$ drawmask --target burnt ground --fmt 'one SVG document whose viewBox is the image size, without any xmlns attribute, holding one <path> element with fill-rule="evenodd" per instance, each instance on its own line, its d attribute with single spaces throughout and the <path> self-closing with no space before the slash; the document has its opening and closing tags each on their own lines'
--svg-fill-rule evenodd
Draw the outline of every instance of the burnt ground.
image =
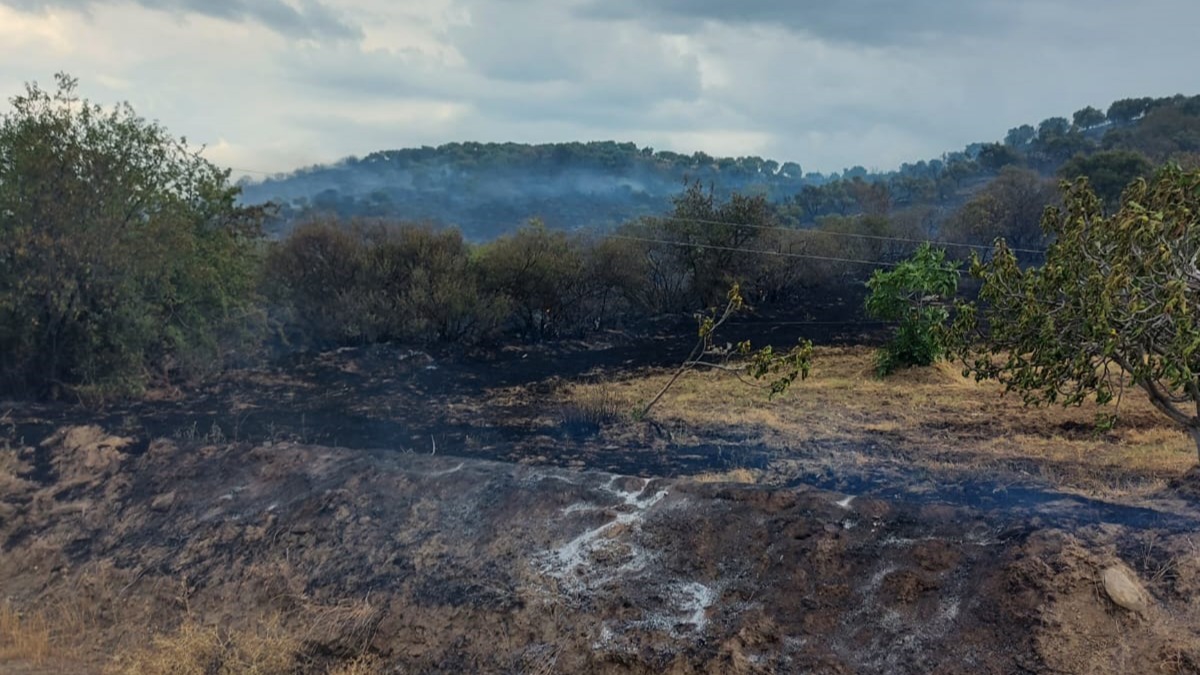
<svg viewBox="0 0 1200 675">
<path fill-rule="evenodd" d="M 687 326 L 670 326 L 658 338 L 634 339 L 616 333 L 593 341 L 506 348 L 486 355 L 439 354 L 395 346 L 355 348 L 293 358 L 272 367 L 231 373 L 192 392 L 94 410 L 65 405 L 5 406 L 11 475 L 0 483 L 0 589 L 18 607 L 70 615 L 81 646 L 45 672 L 92 672 L 111 657 L 147 643 L 147 626 L 169 630 L 188 617 L 247 629 L 280 615 L 301 639 L 290 670 L 312 673 L 363 652 L 377 657 L 381 672 L 804 672 L 825 673 L 1200 672 L 1200 557 L 1196 556 L 1200 514 L 1187 489 L 1178 489 L 1174 508 L 1096 500 L 1039 484 L 984 477 L 949 482 L 895 460 L 882 438 L 873 462 L 853 468 L 828 461 L 848 449 L 818 442 L 782 450 L 759 444 L 743 429 L 705 436 L 647 421 L 615 420 L 619 433 L 601 433 L 578 421 L 557 396 L 567 383 L 675 364 L 689 346 Z M 782 344 L 823 329 L 825 341 L 863 341 L 855 328 L 818 315 L 790 327 L 766 317 L 737 324 L 729 333 Z M 1100 581 L 1102 571 L 1117 566 L 1146 588 L 1148 601 L 1134 612 L 1114 605 Z M 751 467 L 769 475 L 770 486 L 699 482 L 691 476 Z"/>
</svg>

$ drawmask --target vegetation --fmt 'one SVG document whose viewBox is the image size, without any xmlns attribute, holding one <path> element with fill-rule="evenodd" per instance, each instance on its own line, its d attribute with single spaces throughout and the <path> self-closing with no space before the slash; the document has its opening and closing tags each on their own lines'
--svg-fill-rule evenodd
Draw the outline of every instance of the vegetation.
<svg viewBox="0 0 1200 675">
<path fill-rule="evenodd" d="M 674 374 L 638 413 L 638 417 L 646 417 L 652 409 L 685 373 L 700 367 L 726 371 L 740 376 L 744 373 L 756 380 L 773 377 L 768 386 L 771 397 L 786 392 L 796 379 L 805 379 L 811 367 L 812 343 L 804 340 L 787 352 L 776 352 L 770 345 L 754 352 L 750 341 L 743 341 L 735 345 L 719 346 L 716 341 L 716 333 L 733 315 L 745 306 L 739 287 L 736 283 L 729 289 L 723 310 L 713 309 L 708 313 L 698 315 L 698 340 L 690 353 Z M 734 364 L 730 363 L 730 358 L 738 358 L 741 362 Z"/>
<path fill-rule="evenodd" d="M 921 246 L 911 258 L 900 263 L 890 270 L 876 270 L 867 284 L 871 292 L 866 301 L 867 312 L 873 317 L 899 323 L 893 338 L 877 353 L 876 370 L 879 375 L 886 376 L 902 368 L 931 365 L 944 355 L 944 347 L 939 330 L 949 317 L 947 305 L 957 292 L 959 271 L 957 264 L 946 260 L 945 250 L 936 250 L 927 244 Z"/>
<path fill-rule="evenodd" d="M 726 308 L 702 316 L 696 350 L 675 375 L 709 365 L 768 380 L 775 394 L 808 373 L 811 345 L 803 344 L 785 353 L 717 342 L 713 334 L 745 303 L 796 303 L 815 290 L 869 279 L 868 313 L 900 326 L 876 362 L 878 373 L 934 362 L 942 352 L 935 327 L 947 320 L 945 302 L 957 292 L 957 263 L 944 251 L 916 244 L 943 239 L 954 253 L 1001 239 L 994 258 L 971 266 L 983 284 L 980 304 L 962 303 L 953 332 L 960 355 L 969 334 L 984 333 L 988 349 L 969 368 L 980 378 L 996 378 L 1031 402 L 1078 403 L 1093 392 L 1103 402 L 1119 395 L 1123 372 L 1200 443 L 1200 417 L 1184 409 L 1197 401 L 1195 302 L 1196 174 L 1172 167 L 1145 181 L 1153 162 L 1193 153 L 1200 103 L 1194 98 L 1147 99 L 1112 107 L 1102 120 L 1095 108 L 1012 129 L 1002 143 L 976 146 L 882 176 L 856 166 L 835 177 L 801 173 L 800 168 L 748 157 L 737 161 L 659 153 L 617 143 L 538 147 L 466 144 L 372 156 L 362 163 L 373 170 L 470 172 L 518 163 L 533 171 L 564 171 L 580 164 L 634 175 L 650 166 L 686 168 L 722 181 L 689 181 L 660 214 L 626 221 L 605 235 L 566 232 L 536 220 L 484 244 L 473 243 L 458 230 L 373 218 L 309 217 L 277 242 L 261 239 L 264 208 L 238 206 L 239 188 L 161 127 L 137 117 L 127 105 L 108 110 L 76 98 L 74 81 L 62 75 L 53 94 L 31 84 L 0 123 L 0 391 L 25 395 L 106 394 L 202 373 L 255 351 L 267 326 L 279 337 L 273 347 L 319 347 L 392 341 L 465 346 L 502 339 L 547 340 L 642 325 L 654 316 Z M 1051 169 L 1074 181 L 1062 207 L 1045 173 Z M 1134 185 L 1117 200 L 1117 188 L 1131 179 Z"/>
<path fill-rule="evenodd" d="M 503 308 L 477 284 L 479 265 L 457 231 L 410 225 L 357 222 L 345 224 L 321 219 L 301 226 L 286 240 L 272 247 L 264 262 L 267 293 L 274 301 L 276 319 L 289 343 L 316 346 L 392 341 L 427 342 L 471 342 L 491 333 L 499 323 Z"/>
<path fill-rule="evenodd" d="M 1029 481 L 1031 472 L 1037 481 L 1090 496 L 1103 495 L 1115 500 L 1155 494 L 1196 464 L 1192 443 L 1142 396 L 1127 396 L 1119 420 L 1112 428 L 1095 429 L 1094 416 L 1106 409 L 1089 399 L 1076 407 L 1047 406 L 1028 409 L 1017 396 L 1003 396 L 1003 384 L 962 377 L 959 366 L 943 360 L 927 368 L 902 370 L 887 378 L 874 377 L 875 349 L 865 346 L 844 347 L 816 346 L 801 394 L 767 402 L 755 386 L 718 370 L 698 369 L 679 380 L 653 410 L 655 421 L 675 434 L 682 447 L 724 442 L 740 452 L 763 448 L 794 457 L 798 448 L 828 448 L 828 475 L 836 478 L 861 471 L 863 466 L 899 461 L 920 476 L 937 476 L 951 484 L 962 480 L 995 481 L 1002 486 Z M 564 394 L 567 404 L 590 400 L 601 389 L 617 409 L 628 410 L 654 395 L 674 375 L 674 369 L 658 369 L 631 376 L 625 372 L 615 379 L 573 384 Z M 604 444 L 637 443 L 637 431 L 610 425 Z"/>
<path fill-rule="evenodd" d="M 680 187 L 692 181 L 711 186 L 718 199 L 727 200 L 735 193 L 762 197 L 777 210 L 785 225 L 812 227 L 823 217 L 871 215 L 912 208 L 952 212 L 1006 167 L 1030 169 L 1043 177 L 1054 177 L 1071 159 L 1113 149 L 1137 154 L 1156 164 L 1200 153 L 1200 96 L 1130 99 L 1113 103 L 1105 112 L 1089 105 L 1068 117 L 1056 117 L 1010 129 L 1001 143 L 974 143 L 939 157 L 904 164 L 892 172 L 871 172 L 859 165 L 830 173 L 805 172 L 794 162 L 781 163 L 755 156 L 717 158 L 701 153 L 686 155 L 617 142 L 567 143 L 537 145 L 463 143 L 381 152 L 243 184 L 247 203 L 279 202 L 283 217 L 272 225 L 279 233 L 314 214 L 333 214 L 343 217 L 384 217 L 434 221 L 459 226 L 469 240 L 486 240 L 501 235 L 531 217 L 539 217 L 550 229 L 607 228 L 669 210 Z M 1073 167 L 1066 169 L 1068 180 L 1084 175 Z"/>
<path fill-rule="evenodd" d="M 51 390 L 89 392 L 135 389 L 152 374 L 191 373 L 228 361 L 259 322 L 255 293 L 261 209 L 236 206 L 236 190 L 227 185 L 227 173 L 201 158 L 158 125 L 139 118 L 126 104 L 109 111 L 75 97 L 76 80 L 59 74 L 55 93 L 31 85 L 11 102 L 11 110 L 0 119 L 0 385 L 1 389 L 45 393 Z"/>
<path fill-rule="evenodd" d="M 970 356 L 963 345 L 969 371 L 979 379 L 995 379 L 1022 396 L 1025 403 L 1078 405 L 1091 395 L 1101 404 L 1120 399 L 1127 380 L 1145 391 L 1156 408 L 1190 433 L 1200 451 L 1200 272 L 1196 267 L 1200 252 L 1200 173 L 1168 165 L 1148 181 L 1139 178 L 1127 189 L 1116 212 L 1106 216 L 1102 202 L 1084 178 L 1067 186 L 1064 207 L 1048 209 L 1042 224 L 1053 240 L 1043 265 L 1022 270 L 1010 249 L 1001 241 L 991 261 L 972 261 L 972 274 L 983 281 L 979 305 L 962 304 L 953 328 L 958 336 L 971 335 L 983 327 L 984 353 Z"/>
</svg>

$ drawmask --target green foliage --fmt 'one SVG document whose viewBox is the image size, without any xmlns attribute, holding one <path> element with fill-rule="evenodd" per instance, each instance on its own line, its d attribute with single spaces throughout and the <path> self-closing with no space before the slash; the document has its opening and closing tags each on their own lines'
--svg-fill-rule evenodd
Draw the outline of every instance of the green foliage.
<svg viewBox="0 0 1200 675">
<path fill-rule="evenodd" d="M 1116 205 L 1120 199 L 1121 193 L 1134 179 L 1147 177 L 1152 172 L 1152 164 L 1140 153 L 1121 150 L 1098 152 L 1088 156 L 1078 155 L 1063 165 L 1059 171 L 1059 176 L 1071 182 L 1080 177 L 1086 177 L 1094 192 L 1108 205 Z"/>
<path fill-rule="evenodd" d="M 999 143 L 990 143 L 983 146 L 980 150 L 977 160 L 981 167 L 995 172 L 1007 166 L 1020 164 L 1022 160 L 1021 154 L 1013 148 Z"/>
<path fill-rule="evenodd" d="M 946 260 L 945 250 L 936 250 L 924 243 L 910 259 L 903 261 L 890 270 L 876 270 L 867 284 L 871 292 L 866 301 L 866 309 L 871 316 L 886 321 L 898 321 L 899 325 L 893 339 L 877 354 L 877 371 L 882 377 L 904 367 L 932 365 L 944 352 L 939 329 L 948 320 L 947 301 L 958 291 L 958 264 Z"/>
<path fill-rule="evenodd" d="M 1195 264 L 1200 255 L 1200 172 L 1166 166 L 1149 181 L 1138 179 L 1125 191 L 1119 210 L 1108 216 L 1085 178 L 1065 185 L 1064 207 L 1048 210 L 1042 225 L 1054 239 L 1043 266 L 1023 269 L 1002 241 L 990 262 L 972 261 L 971 272 L 982 281 L 979 304 L 962 304 L 951 331 L 968 371 L 980 379 L 995 379 L 1022 396 L 1026 404 L 1078 404 L 1091 395 L 1102 404 L 1120 397 L 1126 373 L 1165 415 L 1190 431 L 1200 446 L 1200 293 L 1200 277 Z M 973 354 L 971 340 L 981 336 L 984 351 Z"/>
<path fill-rule="evenodd" d="M 75 97 L 76 80 L 59 74 L 55 93 L 28 84 L 25 93 L 11 99 L 11 110 L 0 119 L 0 389 L 46 394 L 68 390 L 97 393 L 138 388 L 154 373 L 181 371 L 185 376 L 222 363 L 242 347 L 260 322 L 255 302 L 261 209 L 238 208 L 227 172 L 212 165 L 158 125 L 139 118 L 127 104 L 107 109 Z"/>
<path fill-rule="evenodd" d="M 1073 113 L 1073 123 L 1075 127 L 1082 129 L 1089 129 L 1105 123 L 1106 119 L 1105 113 L 1092 106 L 1088 106 Z"/>
</svg>

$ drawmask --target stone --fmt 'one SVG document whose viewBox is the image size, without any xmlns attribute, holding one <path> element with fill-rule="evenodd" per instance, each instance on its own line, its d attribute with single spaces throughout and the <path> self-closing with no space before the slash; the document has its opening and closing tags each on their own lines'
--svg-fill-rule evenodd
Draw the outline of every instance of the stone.
<svg viewBox="0 0 1200 675">
<path fill-rule="evenodd" d="M 1150 596 L 1137 579 L 1135 574 L 1130 570 L 1122 565 L 1113 565 L 1102 571 L 1102 580 L 1106 593 L 1115 604 L 1129 611 L 1143 615 L 1150 607 Z"/>
</svg>

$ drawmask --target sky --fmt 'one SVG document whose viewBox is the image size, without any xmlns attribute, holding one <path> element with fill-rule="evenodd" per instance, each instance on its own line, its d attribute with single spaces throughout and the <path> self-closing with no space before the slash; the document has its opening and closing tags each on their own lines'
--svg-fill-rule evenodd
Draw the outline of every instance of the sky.
<svg viewBox="0 0 1200 675">
<path fill-rule="evenodd" d="M 731 156 L 753 155 L 800 163 L 805 171 L 831 172 L 855 165 L 881 170 L 1003 137 L 1008 128 L 1127 97 L 1200 93 L 1199 2 L 1180 0 L 690 0 L 0 0 L 0 110 L 32 80 L 48 88 L 59 70 L 77 77 L 81 96 L 100 103 L 130 102 L 138 113 L 203 146 L 206 158 L 237 171 L 282 171 L 380 150 L 463 141 L 544 142 L 614 140 L 679 152 Z"/>
</svg>

